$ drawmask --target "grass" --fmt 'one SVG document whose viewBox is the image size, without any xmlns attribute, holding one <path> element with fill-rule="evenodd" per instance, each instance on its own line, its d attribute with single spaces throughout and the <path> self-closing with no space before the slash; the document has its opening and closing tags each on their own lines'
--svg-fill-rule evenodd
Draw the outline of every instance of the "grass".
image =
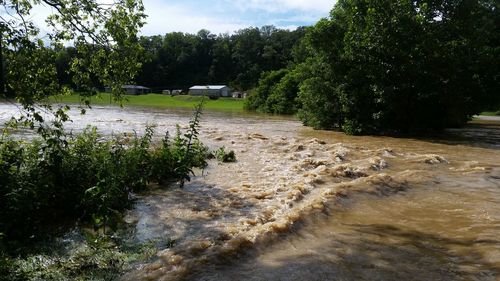
<svg viewBox="0 0 500 281">
<path fill-rule="evenodd" d="M 487 116 L 500 116 L 500 110 L 496 111 L 488 111 L 480 113 L 480 115 Z"/>
<path fill-rule="evenodd" d="M 164 108 L 192 108 L 200 102 L 203 97 L 183 95 L 177 96 L 171 96 L 159 94 L 149 94 L 145 95 L 124 95 L 123 106 L 138 106 Z M 204 105 L 204 109 L 226 111 L 243 112 L 243 99 L 229 98 L 220 98 L 216 100 L 207 99 Z M 91 104 L 96 105 L 107 105 L 111 104 L 118 105 L 120 104 L 114 101 L 110 102 L 110 93 L 101 93 L 91 98 Z M 53 98 L 53 101 L 61 103 L 80 103 L 80 96 L 76 94 L 65 96 L 58 96 Z"/>
<path fill-rule="evenodd" d="M 171 248 L 175 241 L 169 239 L 163 240 L 153 240 L 141 243 L 137 243 L 130 239 L 127 234 L 117 234 L 112 237 L 95 235 L 90 232 L 76 230 L 63 237 L 56 238 L 49 241 L 41 241 L 33 245 L 27 252 L 11 257 L 4 255 L 0 252 L 0 281 L 33 281 L 43 280 L 62 281 L 66 280 L 85 281 L 116 280 L 126 272 L 131 270 L 137 265 L 151 259 L 160 248 Z"/>
</svg>

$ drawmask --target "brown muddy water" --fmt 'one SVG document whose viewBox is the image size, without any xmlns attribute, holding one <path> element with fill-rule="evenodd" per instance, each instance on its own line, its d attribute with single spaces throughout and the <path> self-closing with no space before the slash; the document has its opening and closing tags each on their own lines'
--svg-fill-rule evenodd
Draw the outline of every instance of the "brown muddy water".
<svg viewBox="0 0 500 281">
<path fill-rule="evenodd" d="M 135 208 L 127 214 L 126 220 L 135 226 L 135 240 L 168 239 L 176 240 L 174 247 L 159 251 L 155 260 L 143 264 L 124 276 L 122 280 L 498 280 L 500 275 L 500 120 L 479 120 L 462 129 L 454 129 L 425 139 L 380 137 L 352 137 L 336 132 L 314 131 L 292 118 L 210 112 L 204 112 L 200 138 L 213 149 L 223 146 L 236 151 L 237 163 L 220 164 L 215 161 L 182 189 L 173 187 L 157 189 L 139 197 Z M 124 109 L 109 107 L 96 107 L 84 117 L 74 113 L 71 129 L 79 132 L 87 123 L 96 126 L 107 135 L 133 131 L 141 132 L 145 124 L 155 124 L 159 136 L 166 130 L 172 131 L 176 123 L 186 126 L 191 112 L 183 110 Z M 17 110 L 10 105 L 0 104 L 0 122 Z"/>
</svg>

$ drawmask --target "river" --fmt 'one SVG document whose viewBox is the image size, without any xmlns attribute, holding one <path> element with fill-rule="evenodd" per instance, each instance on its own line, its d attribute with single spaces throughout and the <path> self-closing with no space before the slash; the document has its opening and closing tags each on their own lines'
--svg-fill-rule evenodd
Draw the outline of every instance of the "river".
<svg viewBox="0 0 500 281">
<path fill-rule="evenodd" d="M 347 136 L 339 132 L 317 131 L 303 126 L 293 118 L 274 116 L 205 112 L 201 123 L 200 138 L 213 149 L 223 146 L 236 152 L 237 163 L 220 164 L 214 161 L 183 188 L 159 188 L 138 197 L 136 207 L 126 215 L 126 220 L 135 226 L 135 239 L 142 241 L 167 237 L 176 241 L 174 247 L 158 251 L 156 259 L 140 265 L 124 276 L 123 280 L 434 280 L 498 280 L 500 273 L 500 119 L 478 120 L 461 129 L 453 129 L 425 138 L 361 137 Z M 78 132 L 88 124 L 96 126 L 106 135 L 134 131 L 141 132 L 145 124 L 155 125 L 159 138 L 167 130 L 173 131 L 176 123 L 186 128 L 191 111 L 106 107 L 95 107 L 84 116 L 71 111 L 74 122 L 67 127 Z M 0 121 L 4 121 L 18 110 L 11 105 L 0 104 Z"/>
</svg>

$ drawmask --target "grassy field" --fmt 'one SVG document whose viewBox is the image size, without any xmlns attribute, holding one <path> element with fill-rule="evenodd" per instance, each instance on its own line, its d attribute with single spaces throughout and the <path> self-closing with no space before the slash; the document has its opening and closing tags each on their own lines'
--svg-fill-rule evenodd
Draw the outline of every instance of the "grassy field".
<svg viewBox="0 0 500 281">
<path fill-rule="evenodd" d="M 201 101 L 202 97 L 182 95 L 172 97 L 172 96 L 157 94 L 149 94 L 145 95 L 124 95 L 123 106 L 138 106 L 164 108 L 192 108 Z M 229 98 L 220 98 L 216 100 L 212 100 L 205 98 L 206 102 L 204 107 L 205 109 L 226 111 L 243 112 L 243 99 Z M 106 93 L 102 93 L 91 98 L 91 105 L 106 105 L 110 104 L 119 105 L 117 102 L 110 102 L 110 94 Z M 80 103 L 80 96 L 76 95 L 60 96 L 53 98 L 54 101 L 60 103 Z"/>
<path fill-rule="evenodd" d="M 490 116 L 500 116 L 500 110 L 496 111 L 491 111 L 483 112 L 479 115 Z"/>
</svg>

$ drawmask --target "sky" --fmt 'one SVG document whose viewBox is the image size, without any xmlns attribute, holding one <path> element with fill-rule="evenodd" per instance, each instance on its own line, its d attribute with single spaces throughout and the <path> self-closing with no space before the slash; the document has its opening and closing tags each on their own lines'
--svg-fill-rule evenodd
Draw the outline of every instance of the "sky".
<svg viewBox="0 0 500 281">
<path fill-rule="evenodd" d="M 201 29 L 206 29 L 216 34 L 223 33 L 230 33 L 239 29 L 252 26 L 274 25 L 281 28 L 293 29 L 299 26 L 315 24 L 319 19 L 328 15 L 334 4 L 334 0 L 203 0 L 143 0 L 148 16 L 148 22 L 142 31 L 144 35 L 153 35 L 176 31 L 195 33 Z"/>
<path fill-rule="evenodd" d="M 154 35 L 163 35 L 169 32 L 177 31 L 189 33 L 195 33 L 202 29 L 206 29 L 215 34 L 228 33 L 251 26 L 258 27 L 265 25 L 273 25 L 280 28 L 294 29 L 299 26 L 312 25 L 322 18 L 328 15 L 334 4 L 335 0 L 143 0 L 144 5 L 148 16 L 146 25 L 142 29 L 141 35 L 149 36 Z M 33 19 L 38 23 L 43 23 L 47 15 L 51 13 L 50 8 L 37 6 L 34 10 Z M 44 26 L 39 26 L 44 31 Z"/>
</svg>

